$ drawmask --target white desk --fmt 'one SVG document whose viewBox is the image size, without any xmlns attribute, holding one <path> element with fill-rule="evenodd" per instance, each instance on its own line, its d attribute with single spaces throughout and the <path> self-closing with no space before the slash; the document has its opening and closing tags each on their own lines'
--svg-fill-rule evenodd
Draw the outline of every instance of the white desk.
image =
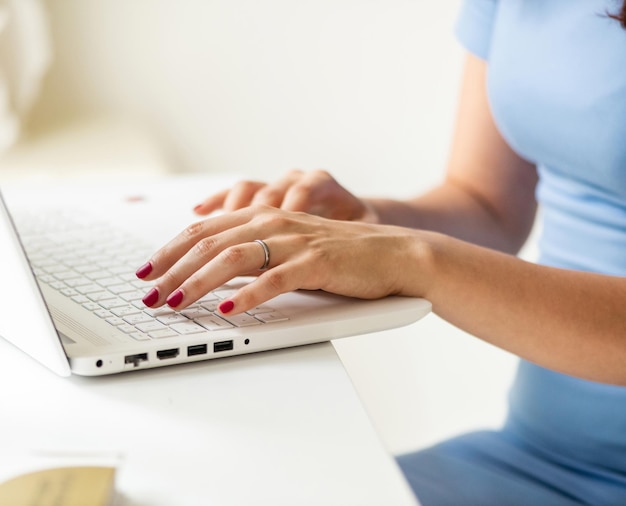
<svg viewBox="0 0 626 506">
<path fill-rule="evenodd" d="M 416 505 L 414 497 L 390 454 L 382 446 L 331 343 L 142 371 L 100 378 L 58 377 L 0 338 L 0 455 L 27 450 L 61 451 L 73 454 L 118 453 L 124 456 L 118 466 L 117 487 L 124 500 L 122 504 L 148 506 L 229 505 L 360 505 Z M 163 234 L 159 244 L 189 221 L 189 204 L 208 191 L 207 185 L 219 183 L 218 178 L 208 178 L 198 185 L 198 195 L 189 195 L 187 182 L 176 180 L 153 184 L 151 196 L 165 190 L 172 199 L 172 212 L 180 213 L 180 227 L 174 219 L 170 229 L 157 222 L 154 230 L 143 230 L 147 237 Z M 28 188 L 34 203 L 44 198 L 61 200 L 83 194 L 79 186 L 63 191 Z M 99 204 L 111 214 L 116 210 L 108 192 L 107 204 Z M 119 221 L 133 222 L 128 207 Z M 135 211 L 138 215 L 147 211 L 140 204 Z M 121 202 L 128 196 L 123 189 L 118 197 Z M 85 193 L 88 202 L 95 206 L 94 198 Z"/>
<path fill-rule="evenodd" d="M 117 486 L 125 505 L 157 506 L 212 505 L 416 505 L 412 495 L 393 460 L 380 443 L 331 344 L 318 345 L 98 378 L 59 378 L 5 341 L 0 339 L 0 448 L 60 450 L 72 453 L 111 451 L 123 454 L 117 477 Z"/>
</svg>

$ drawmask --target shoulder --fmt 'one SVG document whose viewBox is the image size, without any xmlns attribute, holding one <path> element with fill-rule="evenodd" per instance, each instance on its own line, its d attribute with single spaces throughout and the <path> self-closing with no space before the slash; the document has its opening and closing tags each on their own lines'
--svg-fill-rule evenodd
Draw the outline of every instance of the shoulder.
<svg viewBox="0 0 626 506">
<path fill-rule="evenodd" d="M 455 33 L 458 39 L 465 48 L 472 53 L 482 59 L 487 59 L 491 42 L 491 36 L 498 5 L 500 0 L 463 0 L 456 23 L 455 29 Z"/>
</svg>

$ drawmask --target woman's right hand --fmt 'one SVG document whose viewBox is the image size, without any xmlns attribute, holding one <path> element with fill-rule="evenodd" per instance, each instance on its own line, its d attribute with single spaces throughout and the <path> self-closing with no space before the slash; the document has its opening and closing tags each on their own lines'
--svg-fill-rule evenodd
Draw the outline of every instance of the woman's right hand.
<svg viewBox="0 0 626 506">
<path fill-rule="evenodd" d="M 329 219 L 305 213 L 296 213 L 265 206 L 252 206 L 208 218 L 189 226 L 154 254 L 137 272 L 137 277 L 154 283 L 142 301 L 149 307 L 159 307 L 166 304 L 177 310 L 184 309 L 210 291 L 240 276 L 257 276 L 256 280 L 244 286 L 218 307 L 221 312 L 236 314 L 257 306 L 280 294 L 298 289 L 321 290 L 341 295 L 369 299 L 381 298 L 389 295 L 424 296 L 431 283 L 430 245 L 435 234 L 399 227 Z"/>
<path fill-rule="evenodd" d="M 274 183 L 267 183 L 255 181 L 242 181 L 227 189 L 211 196 L 195 207 L 194 211 L 199 215 L 206 215 L 219 209 L 232 211 L 253 205 L 265 205 L 289 211 L 303 212 L 331 219 L 375 223 L 380 221 L 374 207 L 366 201 L 355 196 L 338 183 L 328 172 L 321 170 L 307 172 L 293 170 Z"/>
</svg>

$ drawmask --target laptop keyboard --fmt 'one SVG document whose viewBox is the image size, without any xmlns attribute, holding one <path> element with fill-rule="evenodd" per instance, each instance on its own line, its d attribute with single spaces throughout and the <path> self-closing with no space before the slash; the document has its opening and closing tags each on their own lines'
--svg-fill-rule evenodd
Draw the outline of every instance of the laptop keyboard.
<svg viewBox="0 0 626 506">
<path fill-rule="evenodd" d="M 179 312 L 167 307 L 152 309 L 145 306 L 141 299 L 150 288 L 150 284 L 137 279 L 134 273 L 137 266 L 142 264 L 152 251 L 136 239 L 113 228 L 105 222 L 95 222 L 82 214 L 65 211 L 56 211 L 34 216 L 21 215 L 17 222 L 23 244 L 38 282 L 45 284 L 136 340 L 160 339 L 240 327 L 244 327 L 288 320 L 287 316 L 269 305 L 265 304 L 241 314 L 230 316 L 220 315 L 216 311 L 220 301 L 231 296 L 235 289 L 229 285 L 225 285 L 207 294 L 194 304 Z"/>
</svg>

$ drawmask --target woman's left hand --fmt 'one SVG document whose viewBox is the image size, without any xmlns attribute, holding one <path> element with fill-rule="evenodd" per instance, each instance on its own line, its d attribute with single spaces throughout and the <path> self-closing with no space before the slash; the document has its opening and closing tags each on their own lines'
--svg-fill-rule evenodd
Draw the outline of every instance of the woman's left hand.
<svg viewBox="0 0 626 506">
<path fill-rule="evenodd" d="M 166 303 L 177 310 L 185 308 L 210 291 L 238 276 L 259 276 L 255 281 L 241 288 L 228 300 L 221 302 L 220 311 L 234 314 L 248 310 L 282 293 L 298 289 L 320 289 L 337 294 L 369 299 L 382 297 L 392 294 L 420 295 L 420 286 L 412 286 L 406 271 L 419 272 L 420 241 L 416 231 L 398 227 L 332 220 L 302 213 L 294 213 L 266 206 L 253 206 L 194 223 L 154 254 L 150 260 L 136 272 L 138 277 L 156 283 L 143 299 L 146 306 L 157 307 Z M 259 270 L 266 261 L 265 249 L 258 239 L 267 246 L 269 254 L 267 270 Z"/>
</svg>

